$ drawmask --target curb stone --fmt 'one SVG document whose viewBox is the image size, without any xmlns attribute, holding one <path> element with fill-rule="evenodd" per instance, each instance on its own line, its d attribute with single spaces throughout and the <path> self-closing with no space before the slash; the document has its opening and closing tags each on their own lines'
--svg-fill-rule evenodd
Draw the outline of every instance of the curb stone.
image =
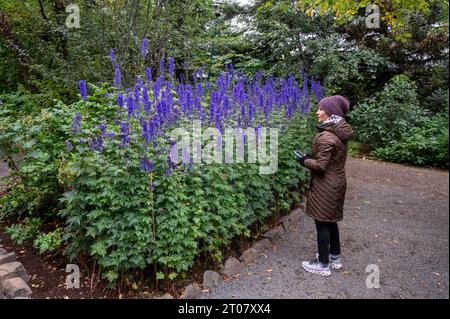
<svg viewBox="0 0 450 319">
<path fill-rule="evenodd" d="M 218 273 L 214 271 L 208 270 L 204 272 L 203 277 L 203 288 L 206 289 L 211 292 L 215 289 L 221 284 L 222 278 L 219 273 Z"/>
<path fill-rule="evenodd" d="M 174 299 L 174 298 L 171 294 L 167 293 L 159 297 L 155 298 L 156 299 Z"/>
<path fill-rule="evenodd" d="M 0 247 L 0 299 L 30 299 L 32 294 L 31 290 L 27 283 L 31 279 L 24 267 L 22 263 L 16 261 L 16 256 L 14 252 L 9 253 L 4 249 Z"/>
<path fill-rule="evenodd" d="M 195 299 L 199 297 L 202 293 L 202 290 L 199 284 L 195 283 L 188 285 L 185 289 L 184 293 L 183 294 L 183 299 Z"/>
</svg>

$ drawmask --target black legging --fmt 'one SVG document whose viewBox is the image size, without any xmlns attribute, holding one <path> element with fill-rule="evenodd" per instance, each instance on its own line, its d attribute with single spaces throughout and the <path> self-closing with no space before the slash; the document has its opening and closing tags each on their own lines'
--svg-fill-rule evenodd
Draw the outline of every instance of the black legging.
<svg viewBox="0 0 450 319">
<path fill-rule="evenodd" d="M 316 220 L 317 236 L 319 259 L 320 263 L 327 265 L 329 262 L 329 255 L 340 255 L 340 248 L 339 229 L 337 223 L 321 222 Z"/>
</svg>

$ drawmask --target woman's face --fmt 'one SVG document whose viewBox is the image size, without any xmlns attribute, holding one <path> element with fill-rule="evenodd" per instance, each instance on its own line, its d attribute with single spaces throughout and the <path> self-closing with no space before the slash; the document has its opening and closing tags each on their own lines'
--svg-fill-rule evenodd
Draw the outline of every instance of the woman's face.
<svg viewBox="0 0 450 319">
<path fill-rule="evenodd" d="M 319 106 L 316 112 L 316 115 L 320 123 L 321 122 L 322 122 L 329 118 L 329 117 L 323 109 Z"/>
</svg>

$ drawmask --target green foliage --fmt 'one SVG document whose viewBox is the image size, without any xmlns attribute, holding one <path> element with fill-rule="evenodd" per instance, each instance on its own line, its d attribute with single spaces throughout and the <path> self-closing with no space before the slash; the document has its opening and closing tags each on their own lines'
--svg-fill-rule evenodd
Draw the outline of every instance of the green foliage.
<svg viewBox="0 0 450 319">
<path fill-rule="evenodd" d="M 327 1 L 315 0 L 299 0 L 298 3 L 299 10 L 305 11 L 307 15 L 311 16 L 315 14 L 323 15 L 332 12 L 335 16 L 338 23 L 343 23 L 352 20 L 355 16 L 364 11 L 367 5 L 377 5 L 379 9 L 381 23 L 390 27 L 397 40 L 404 41 L 412 35 L 407 32 L 406 28 L 411 14 L 415 12 L 420 12 L 426 14 L 431 14 L 433 9 L 438 6 L 444 11 L 441 17 L 441 23 L 445 23 L 448 29 L 448 3 L 443 0 L 430 0 L 412 1 L 414 0 L 387 2 L 380 0 L 346 1 L 337 1 L 331 0 Z"/>
<path fill-rule="evenodd" d="M 439 113 L 447 110 L 449 105 L 449 90 L 439 89 L 435 91 L 429 96 L 424 100 L 425 107 L 435 113 Z"/>
<path fill-rule="evenodd" d="M 12 171 L 12 183 L 20 182 L 18 187 L 0 199 L 3 214 L 34 214 L 41 212 L 43 217 L 55 215 L 57 210 L 57 200 L 63 191 L 58 182 L 57 177 L 60 155 L 65 149 L 64 141 L 68 133 L 70 122 L 70 110 L 61 103 L 51 99 L 47 94 L 30 95 L 26 92 L 19 91 L 13 94 L 5 94 L 0 97 L 1 102 L 0 107 L 0 152 L 7 161 Z"/>
<path fill-rule="evenodd" d="M 106 79 L 114 78 L 114 70 L 108 56 L 109 49 L 114 48 L 116 55 L 116 62 L 121 65 L 123 73 L 122 84 L 131 83 L 144 63 L 157 71 L 159 60 L 164 56 L 174 56 L 180 65 L 187 60 L 190 70 L 205 64 L 206 58 L 198 59 L 209 46 L 209 23 L 213 17 L 212 0 L 177 0 L 144 1 L 140 0 L 121 1 L 71 1 L 79 6 L 81 19 L 79 28 L 67 28 L 65 22 L 70 13 L 66 13 L 67 0 L 44 1 L 0 0 L 1 27 L 0 38 L 0 69 L 2 76 L 0 92 L 16 90 L 18 82 L 34 92 L 54 91 L 63 102 L 70 102 L 76 100 L 76 84 L 79 79 L 84 79 L 92 83 L 100 83 Z M 149 38 L 147 58 L 136 59 L 141 54 L 139 49 L 143 37 Z M 184 73 L 183 68 L 176 73 Z"/>
<path fill-rule="evenodd" d="M 419 125 L 425 115 L 424 111 L 419 105 L 415 88 L 415 83 L 411 81 L 405 76 L 396 76 L 387 84 L 383 90 L 367 101 L 356 106 L 349 116 L 354 129 L 356 139 L 361 142 L 372 145 L 374 147 L 384 147 L 389 141 L 398 140 L 413 127 Z"/>
<path fill-rule="evenodd" d="M 33 246 L 38 249 L 39 253 L 42 254 L 47 252 L 51 252 L 56 250 L 59 249 L 62 243 L 62 228 L 58 228 L 53 231 L 47 233 L 38 235 L 34 241 L 33 242 Z"/>
<path fill-rule="evenodd" d="M 385 147 L 375 150 L 374 155 L 390 161 L 397 162 L 409 163 L 422 166 L 429 166 L 447 168 L 449 167 L 449 125 L 448 111 L 425 119 L 424 123 L 421 126 L 413 127 L 398 140 L 389 141 Z"/>
<path fill-rule="evenodd" d="M 34 217 L 32 218 L 26 217 L 21 223 L 15 224 L 5 228 L 5 233 L 10 236 L 11 240 L 15 243 L 19 245 L 23 244 L 26 241 L 31 241 L 33 245 L 39 252 L 41 254 L 54 251 L 60 248 L 62 243 L 62 238 L 61 238 L 63 230 L 62 228 L 58 228 L 53 231 L 46 233 L 41 233 L 40 230 L 44 222 L 39 218 Z"/>
<path fill-rule="evenodd" d="M 356 156 L 360 154 L 360 150 L 359 149 L 360 144 L 354 140 L 350 140 L 348 143 L 348 155 L 351 156 Z"/>
<path fill-rule="evenodd" d="M 26 217 L 21 224 L 14 224 L 10 226 L 5 228 L 5 233 L 9 235 L 14 242 L 19 245 L 26 241 L 34 238 L 39 233 L 39 229 L 42 224 L 42 220 L 38 218 L 30 218 Z"/>
<path fill-rule="evenodd" d="M 388 64 L 388 60 L 378 52 L 370 48 L 363 46 L 356 46 L 352 43 L 344 42 L 339 34 L 332 34 L 325 38 L 319 38 L 308 41 L 309 45 L 305 50 L 305 55 L 311 57 L 310 72 L 323 81 L 323 83 L 329 92 L 342 92 L 351 93 L 353 100 L 358 100 L 367 96 L 367 91 L 373 91 L 376 84 L 374 81 L 368 81 L 366 80 L 375 78 L 378 73 L 386 68 Z"/>
<path fill-rule="evenodd" d="M 373 98 L 357 106 L 349 115 L 354 129 L 356 140 L 368 144 L 375 148 L 373 154 L 389 161 L 410 163 L 418 165 L 426 165 L 440 167 L 448 167 L 448 103 L 445 111 L 433 116 L 420 107 L 418 101 L 414 83 L 404 76 L 397 76 L 378 94 Z"/>
</svg>

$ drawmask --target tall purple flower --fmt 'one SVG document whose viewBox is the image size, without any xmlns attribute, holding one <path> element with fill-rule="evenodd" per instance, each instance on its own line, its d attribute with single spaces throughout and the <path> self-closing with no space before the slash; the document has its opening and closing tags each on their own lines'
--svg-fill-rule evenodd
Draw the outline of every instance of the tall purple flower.
<svg viewBox="0 0 450 319">
<path fill-rule="evenodd" d="M 141 53 L 144 58 L 146 58 L 146 57 L 148 53 L 148 48 L 147 50 L 148 43 L 148 39 L 144 38 L 142 42 L 141 49 Z"/>
<path fill-rule="evenodd" d="M 163 76 L 165 72 L 165 61 L 164 56 L 160 61 L 159 68 L 160 66 L 160 76 Z"/>
<path fill-rule="evenodd" d="M 101 136 L 104 137 L 106 132 L 107 126 L 105 123 L 101 123 L 98 127 L 99 128 L 101 132 Z"/>
<path fill-rule="evenodd" d="M 146 76 L 148 84 L 150 84 L 152 81 L 152 71 L 151 67 L 147 67 L 146 70 Z"/>
<path fill-rule="evenodd" d="M 135 112 L 136 106 L 133 97 L 134 96 L 130 93 L 129 93 L 126 99 L 126 105 L 127 109 L 128 117 L 135 116 Z"/>
<path fill-rule="evenodd" d="M 121 122 L 120 125 L 120 130 L 121 134 L 120 136 L 122 139 L 124 147 L 127 143 L 130 142 L 130 136 L 129 136 L 131 132 L 130 131 L 130 124 L 125 122 Z"/>
<path fill-rule="evenodd" d="M 115 67 L 115 72 L 114 83 L 115 87 L 120 88 L 121 86 L 121 75 L 120 68 L 119 64 L 116 64 Z"/>
<path fill-rule="evenodd" d="M 100 135 L 97 137 L 91 135 L 91 137 L 88 143 L 90 151 L 97 151 L 102 152 L 104 149 L 103 140 L 101 135 Z"/>
<path fill-rule="evenodd" d="M 118 93 L 117 98 L 117 105 L 121 108 L 123 108 L 124 104 L 124 97 L 122 93 Z"/>
<path fill-rule="evenodd" d="M 169 62 L 168 71 L 171 76 L 173 76 L 174 72 L 175 65 L 174 64 L 174 59 L 173 57 L 169 57 Z"/>
<path fill-rule="evenodd" d="M 77 133 L 81 132 L 81 122 L 82 118 L 80 113 L 78 111 L 75 116 L 71 125 L 71 129 L 73 134 L 77 134 Z"/>
<path fill-rule="evenodd" d="M 154 170 L 154 166 L 153 162 L 148 159 L 146 155 L 145 155 L 141 158 L 140 162 L 141 168 L 145 173 L 148 173 Z"/>
<path fill-rule="evenodd" d="M 87 98 L 87 90 L 86 85 L 84 80 L 80 80 L 79 83 L 79 89 L 81 97 L 86 104 Z"/>
<path fill-rule="evenodd" d="M 260 124 L 258 124 L 255 129 L 256 137 L 256 143 L 258 143 L 260 135 L 261 135 L 262 128 Z"/>
<path fill-rule="evenodd" d="M 185 165 L 186 164 L 191 162 L 191 158 L 189 149 L 188 149 L 187 145 L 183 145 L 182 150 L 182 161 Z"/>
<path fill-rule="evenodd" d="M 141 119 L 140 122 L 142 130 L 142 135 L 147 145 L 148 144 L 149 144 L 151 136 L 150 128 L 146 120 L 145 119 Z"/>
<path fill-rule="evenodd" d="M 71 142 L 67 140 L 65 141 L 66 151 L 71 151 L 73 148 L 73 146 Z"/>
<path fill-rule="evenodd" d="M 114 63 L 116 58 L 115 57 L 115 53 L 113 49 L 111 48 L 109 53 L 110 55 L 110 60 L 113 64 Z"/>
</svg>

